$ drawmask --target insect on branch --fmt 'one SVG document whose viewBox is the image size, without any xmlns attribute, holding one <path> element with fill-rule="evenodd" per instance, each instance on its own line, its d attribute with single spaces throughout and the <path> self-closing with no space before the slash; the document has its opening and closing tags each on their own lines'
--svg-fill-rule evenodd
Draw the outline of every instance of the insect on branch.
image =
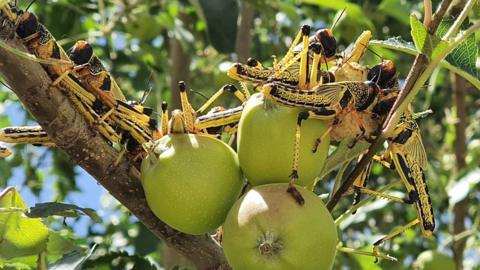
<svg viewBox="0 0 480 270">
<path fill-rule="evenodd" d="M 430 75 L 436 65 L 457 45 L 470 33 L 474 31 L 477 26 L 473 25 L 468 30 L 456 37 L 447 50 L 445 50 L 442 56 L 431 60 L 425 55 L 419 52 L 417 55 L 400 94 L 388 115 L 384 123 L 382 133 L 376 139 L 367 152 L 339 188 L 333 195 L 327 204 L 327 208 L 332 211 L 338 202 L 341 196 L 350 188 L 354 181 L 368 164 L 375 154 L 392 132 L 400 117 L 419 90 Z M 440 5 L 432 20 L 427 28 L 431 32 L 435 32 L 451 2 L 448 0 L 444 0 Z M 462 14 L 465 16 L 459 16 L 453 25 L 449 32 L 455 33 L 457 29 L 456 26 L 461 24 L 472 7 L 475 1 L 471 0 L 466 4 Z"/>
</svg>

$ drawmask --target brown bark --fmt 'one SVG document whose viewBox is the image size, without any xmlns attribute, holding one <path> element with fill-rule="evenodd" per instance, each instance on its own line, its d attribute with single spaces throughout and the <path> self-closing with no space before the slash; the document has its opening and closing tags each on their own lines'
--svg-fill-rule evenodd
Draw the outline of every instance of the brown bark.
<svg viewBox="0 0 480 270">
<path fill-rule="evenodd" d="M 235 45 L 237 57 L 237 62 L 245 63 L 250 55 L 251 41 L 251 29 L 253 24 L 254 14 L 255 11 L 253 6 L 245 0 L 240 2 L 240 13 L 236 38 L 236 45 Z"/>
<path fill-rule="evenodd" d="M 220 246 L 208 235 L 193 236 L 176 231 L 157 218 L 147 206 L 143 190 L 134 168 L 125 156 L 116 164 L 119 153 L 113 148 L 96 132 L 95 128 L 88 125 L 84 119 L 74 108 L 60 88 L 51 86 L 51 80 L 40 64 L 13 54 L 3 48 L 0 48 L 0 72 L 28 111 L 35 117 L 41 126 L 45 129 L 52 140 L 69 155 L 72 161 L 86 170 L 120 202 L 127 208 L 159 238 L 193 262 L 198 269 L 229 269 Z M 14 29 L 12 24 L 0 15 L 0 39 L 10 46 L 18 50 L 27 52 L 20 39 L 13 38 Z"/>
</svg>

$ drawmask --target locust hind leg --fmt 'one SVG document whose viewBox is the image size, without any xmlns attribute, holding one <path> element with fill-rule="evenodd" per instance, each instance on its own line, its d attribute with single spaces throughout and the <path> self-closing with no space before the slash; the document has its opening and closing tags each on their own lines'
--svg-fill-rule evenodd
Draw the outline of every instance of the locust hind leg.
<svg viewBox="0 0 480 270">
<path fill-rule="evenodd" d="M 373 245 L 373 252 L 375 255 L 375 261 L 373 262 L 377 263 L 378 261 L 378 254 L 380 254 L 380 245 L 384 243 L 386 241 L 390 240 L 404 232 L 410 228 L 420 223 L 419 219 L 417 218 L 407 224 L 393 230 L 389 233 L 380 239 L 376 241 Z"/>
<path fill-rule="evenodd" d="M 289 188 L 288 186 L 287 192 L 292 195 L 292 196 L 299 205 L 303 205 L 305 202 L 302 196 L 299 192 L 294 185 L 296 181 L 297 181 L 299 177 L 298 173 L 299 159 L 300 151 L 301 129 L 301 125 L 303 121 L 309 119 L 309 112 L 300 112 L 298 115 L 296 127 L 295 138 L 294 150 L 293 155 L 293 161 L 291 173 L 289 177 L 290 177 Z"/>
<path fill-rule="evenodd" d="M 221 88 L 209 99 L 197 110 L 197 113 L 202 113 L 222 95 L 226 91 L 227 91 L 233 94 L 243 103 L 248 99 L 246 98 L 244 93 L 238 89 L 233 85 L 229 84 L 226 84 Z"/>
</svg>

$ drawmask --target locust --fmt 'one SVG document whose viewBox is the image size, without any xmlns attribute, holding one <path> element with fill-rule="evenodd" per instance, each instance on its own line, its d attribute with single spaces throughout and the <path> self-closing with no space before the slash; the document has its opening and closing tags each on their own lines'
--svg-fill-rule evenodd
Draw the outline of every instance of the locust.
<svg viewBox="0 0 480 270">
<path fill-rule="evenodd" d="M 20 127 L 7 127 L 0 129 L 0 141 L 7 143 L 14 144 L 31 144 L 37 146 L 53 146 L 53 144 L 45 131 L 41 126 L 24 126 Z"/>
<path fill-rule="evenodd" d="M 17 11 L 17 15 L 15 23 L 17 24 L 16 33 L 22 40 L 30 52 L 34 54 L 37 58 L 41 62 L 47 73 L 54 81 L 63 73 L 70 68 L 71 62 L 63 49 L 58 45 L 53 37 L 45 27 L 39 23 L 35 15 L 29 12 Z M 88 92 L 75 76 L 71 75 L 64 77 L 59 83 L 70 100 L 88 121 L 91 125 L 96 124 L 98 130 L 109 142 L 118 143 L 120 138 L 113 128 L 99 117 L 98 114 L 92 112 L 91 108 L 96 100 L 95 96 Z"/>
<path fill-rule="evenodd" d="M 142 106 L 133 107 L 125 102 L 125 97 L 114 80 L 106 71 L 87 43 L 78 41 L 71 53 L 72 61 L 63 49 L 58 45 L 53 37 L 43 25 L 39 23 L 37 19 L 32 13 L 19 11 L 17 19 L 17 33 L 32 53 L 41 60 L 50 60 L 51 63 L 43 65 L 53 81 L 52 85 L 61 84 L 67 91 L 73 93 L 67 95 L 93 127 L 94 125 L 111 143 L 118 143 L 122 140 L 121 136 L 132 136 L 140 145 L 151 139 L 156 127 L 156 121 L 144 113 Z M 77 64 L 85 58 L 89 59 L 85 63 Z M 103 107 L 116 107 L 108 111 Z M 93 108 L 93 114 L 88 107 Z M 113 95 L 108 91 L 112 89 Z M 117 133 L 115 129 L 121 129 Z"/>
<path fill-rule="evenodd" d="M 185 129 L 185 132 L 209 134 L 215 136 L 224 131 L 231 133 L 235 132 L 235 126 L 237 125 L 243 110 L 243 105 L 228 109 L 218 106 L 208 113 L 198 117 L 195 116 L 194 111 L 185 92 L 186 88 L 186 84 L 180 81 L 179 87 L 182 91 L 184 109 L 190 116 L 194 124 Z M 45 146 L 52 147 L 56 145 L 48 136 L 45 130 L 38 126 L 24 126 L 22 127 L 8 127 L 0 129 L 0 141 L 12 144 L 32 144 L 38 146 Z M 168 133 L 168 125 L 169 120 L 168 115 L 168 106 L 166 102 L 162 102 L 161 124 L 161 128 L 154 138 L 159 138 Z M 125 133 L 123 139 L 128 151 L 133 152 L 137 146 L 136 141 L 134 141 L 129 133 Z M 135 127 L 136 126 L 124 118 L 123 122 L 130 124 Z M 184 112 L 182 112 L 182 119 L 188 118 Z M 183 123 L 186 127 L 187 122 Z M 145 132 L 140 129 L 139 132 Z"/>
</svg>

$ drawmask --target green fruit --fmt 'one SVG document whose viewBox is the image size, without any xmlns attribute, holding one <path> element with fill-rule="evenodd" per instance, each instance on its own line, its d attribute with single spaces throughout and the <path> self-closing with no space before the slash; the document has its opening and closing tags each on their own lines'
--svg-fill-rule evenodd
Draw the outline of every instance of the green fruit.
<svg viewBox="0 0 480 270">
<path fill-rule="evenodd" d="M 421 253 L 414 262 L 413 266 L 415 270 L 452 270 L 456 269 L 455 263 L 452 258 L 448 256 L 437 251 L 428 250 Z"/>
<path fill-rule="evenodd" d="M 254 185 L 283 182 L 289 182 L 293 160 L 297 118 L 300 110 L 281 106 L 274 106 L 265 101 L 262 94 L 254 94 L 248 101 L 245 107 L 239 124 L 238 137 L 238 154 L 241 168 L 249 182 Z M 328 152 L 329 140 L 328 136 L 321 142 L 316 153 L 312 152 L 314 141 L 326 132 L 327 126 L 323 120 L 310 119 L 302 122 L 298 177 L 297 185 L 313 187 L 315 177 L 319 175 L 323 167 Z"/>
<path fill-rule="evenodd" d="M 297 186 L 305 201 L 304 205 L 300 207 L 286 190 L 288 185 L 283 183 L 256 186 L 247 192 L 231 209 L 223 226 L 223 247 L 226 257 L 232 268 L 240 270 L 247 269 L 252 270 L 289 269 L 332 269 L 336 252 L 337 234 L 333 219 L 322 201 L 312 192 Z"/>
<path fill-rule="evenodd" d="M 221 141 L 207 136 L 188 134 L 174 134 L 162 137 L 158 142 L 155 152 L 159 156 L 151 155 L 143 161 L 141 170 L 142 176 L 142 181 L 148 205 L 157 217 L 172 227 L 182 232 L 193 234 L 201 234 L 210 232 L 222 224 L 229 210 L 239 196 L 243 183 L 242 175 L 240 170 L 235 152 L 227 145 Z"/>
</svg>

